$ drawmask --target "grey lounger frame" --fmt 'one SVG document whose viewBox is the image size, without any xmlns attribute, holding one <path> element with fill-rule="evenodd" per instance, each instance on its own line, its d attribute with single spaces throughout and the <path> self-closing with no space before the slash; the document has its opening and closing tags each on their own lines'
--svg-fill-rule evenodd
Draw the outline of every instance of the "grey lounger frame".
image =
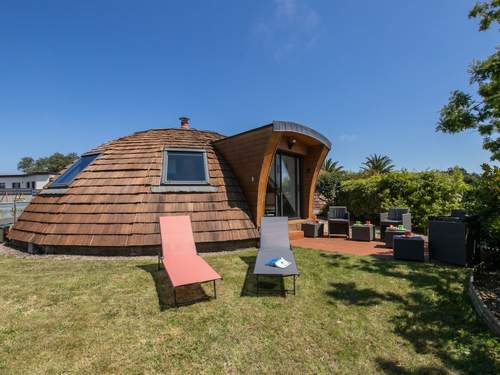
<svg viewBox="0 0 500 375">
<path fill-rule="evenodd" d="M 259 276 L 277 276 L 283 279 L 286 277 L 293 277 L 293 290 L 288 290 L 284 288 L 282 291 L 286 296 L 286 292 L 292 292 L 295 296 L 296 292 L 296 278 L 299 274 L 293 253 L 291 249 L 288 233 L 288 217 L 263 217 L 261 221 L 260 232 L 260 247 L 257 256 L 253 272 L 257 279 L 257 294 L 259 294 Z M 266 265 L 269 259 L 282 257 L 292 263 L 284 269 Z"/>
</svg>

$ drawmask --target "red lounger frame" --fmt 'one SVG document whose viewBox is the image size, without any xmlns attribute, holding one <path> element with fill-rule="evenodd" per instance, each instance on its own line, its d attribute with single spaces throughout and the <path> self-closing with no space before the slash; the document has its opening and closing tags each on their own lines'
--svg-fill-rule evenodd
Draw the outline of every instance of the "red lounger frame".
<svg viewBox="0 0 500 375">
<path fill-rule="evenodd" d="M 191 222 L 189 216 L 167 216 L 165 217 L 160 217 L 160 228 L 162 243 L 162 255 L 159 254 L 158 265 L 159 270 L 162 263 L 168 276 L 172 283 L 173 289 L 174 303 L 177 307 L 176 287 L 213 281 L 214 291 L 214 296 L 216 299 L 216 280 L 221 279 L 220 275 L 201 257 L 197 253 L 193 236 Z"/>
</svg>

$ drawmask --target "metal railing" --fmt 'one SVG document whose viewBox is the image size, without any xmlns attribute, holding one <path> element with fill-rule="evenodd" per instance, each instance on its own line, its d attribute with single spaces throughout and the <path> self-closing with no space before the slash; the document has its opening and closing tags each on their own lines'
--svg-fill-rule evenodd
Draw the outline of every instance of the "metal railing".
<svg viewBox="0 0 500 375">
<path fill-rule="evenodd" d="M 0 196 L 9 195 L 35 195 L 42 190 L 39 189 L 23 188 L 6 188 L 4 189 L 0 189 Z"/>
</svg>

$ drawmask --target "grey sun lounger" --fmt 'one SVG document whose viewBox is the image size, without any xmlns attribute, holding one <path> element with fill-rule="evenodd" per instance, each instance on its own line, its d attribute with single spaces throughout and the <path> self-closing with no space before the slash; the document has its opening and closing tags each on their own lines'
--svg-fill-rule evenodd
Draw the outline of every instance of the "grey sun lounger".
<svg viewBox="0 0 500 375">
<path fill-rule="evenodd" d="M 260 245 L 255 264 L 253 273 L 257 279 L 257 293 L 259 293 L 259 276 L 275 276 L 283 278 L 293 276 L 293 291 L 294 296 L 296 292 L 296 278 L 299 274 L 293 253 L 291 249 L 288 233 L 288 217 L 263 217 L 261 221 L 260 232 Z M 270 259 L 282 257 L 291 263 L 288 267 L 282 268 L 271 266 L 267 264 Z M 283 292 L 286 294 L 289 290 L 284 289 Z"/>
</svg>

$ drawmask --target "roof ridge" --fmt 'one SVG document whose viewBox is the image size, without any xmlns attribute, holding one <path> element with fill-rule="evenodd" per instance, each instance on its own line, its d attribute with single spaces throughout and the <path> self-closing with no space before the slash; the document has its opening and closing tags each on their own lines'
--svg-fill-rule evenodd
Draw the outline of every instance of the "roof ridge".
<svg viewBox="0 0 500 375">
<path fill-rule="evenodd" d="M 151 128 L 139 131 L 134 132 L 132 135 L 150 132 L 157 131 L 173 130 L 178 131 L 185 132 L 194 131 L 202 133 L 206 133 L 215 134 L 223 137 L 227 137 L 223 134 L 219 133 L 215 131 L 199 129 L 190 127 L 191 128 L 185 129 L 177 127 L 168 127 L 166 128 Z"/>
</svg>

